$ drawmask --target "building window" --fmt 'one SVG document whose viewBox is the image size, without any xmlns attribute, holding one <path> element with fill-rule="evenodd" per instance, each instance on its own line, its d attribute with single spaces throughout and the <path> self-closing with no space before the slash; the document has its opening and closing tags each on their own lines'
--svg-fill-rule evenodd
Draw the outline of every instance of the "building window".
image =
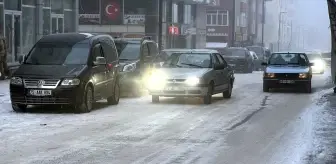
<svg viewBox="0 0 336 164">
<path fill-rule="evenodd" d="M 178 23 L 178 5 L 175 3 L 173 3 L 172 8 L 172 22 L 174 23 Z"/>
<path fill-rule="evenodd" d="M 44 7 L 46 7 L 50 8 L 51 6 L 51 1 L 49 0 L 44 0 Z"/>
<path fill-rule="evenodd" d="M 28 5 L 35 6 L 36 4 L 35 5 L 35 0 L 22 0 L 22 4 L 24 5 Z"/>
<path fill-rule="evenodd" d="M 64 9 L 69 9 L 73 10 L 74 8 L 74 1 L 72 0 L 64 0 L 63 3 Z"/>
<path fill-rule="evenodd" d="M 210 26 L 228 26 L 229 24 L 229 16 L 228 11 L 218 10 L 214 10 L 216 11 L 207 11 L 207 18 L 206 16 L 207 21 L 207 25 Z"/>
<path fill-rule="evenodd" d="M 35 31 L 35 9 L 37 8 L 33 7 L 22 7 L 22 26 L 23 24 L 22 33 L 22 48 L 23 54 L 27 54 L 32 46 L 34 45 L 35 41 L 36 32 Z"/>
<path fill-rule="evenodd" d="M 51 12 L 54 14 L 63 14 L 63 0 L 51 0 Z"/>
<path fill-rule="evenodd" d="M 184 5 L 184 24 L 191 24 L 192 22 L 192 17 L 191 14 L 192 16 L 191 9 L 191 5 Z"/>
<path fill-rule="evenodd" d="M 241 20 L 240 24 L 240 27 L 247 27 L 247 17 L 246 13 L 241 13 L 241 14 L 240 17 L 241 15 L 240 22 Z"/>
<path fill-rule="evenodd" d="M 43 35 L 48 35 L 52 32 L 50 31 L 51 29 L 51 10 L 46 8 L 44 8 L 43 11 Z"/>
<path fill-rule="evenodd" d="M 75 32 L 74 21 L 75 23 L 74 16 L 74 12 L 71 10 L 65 10 L 64 13 L 64 33 Z"/>
<path fill-rule="evenodd" d="M 5 0 L 4 5 L 5 3 L 5 9 L 8 10 L 16 10 L 21 11 L 21 0 Z"/>
</svg>

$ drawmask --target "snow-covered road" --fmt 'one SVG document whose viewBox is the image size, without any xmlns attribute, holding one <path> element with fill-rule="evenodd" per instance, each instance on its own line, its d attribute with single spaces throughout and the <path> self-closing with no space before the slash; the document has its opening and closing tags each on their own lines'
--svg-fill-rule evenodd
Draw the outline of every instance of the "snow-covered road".
<svg viewBox="0 0 336 164">
<path fill-rule="evenodd" d="M 311 133 L 304 128 L 307 124 L 299 124 L 303 117 L 311 118 L 305 114 L 312 106 L 313 102 L 319 98 L 324 90 L 331 87 L 329 73 L 314 76 L 313 82 L 314 94 L 283 92 L 262 93 L 262 72 L 256 72 L 252 74 L 236 74 L 236 82 L 234 86 L 233 97 L 229 100 L 224 99 L 219 95 L 214 96 L 215 102 L 211 105 L 203 105 L 199 99 L 188 99 L 183 102 L 173 99 L 163 99 L 160 104 L 152 104 L 149 96 L 138 98 L 123 98 L 118 106 L 107 106 L 103 103 L 96 104 L 98 109 L 88 114 L 79 114 L 40 112 L 18 114 L 11 111 L 7 82 L 0 82 L 0 163 L 7 164 L 34 164 L 38 163 L 52 164 L 67 163 L 71 164 L 112 163 L 120 164 L 127 163 L 187 163 L 252 164 L 273 163 L 301 157 L 301 150 L 296 147 L 310 147 L 305 143 L 299 143 L 300 139 L 294 140 L 302 135 Z M 293 148 L 293 141 L 298 141 Z"/>
</svg>

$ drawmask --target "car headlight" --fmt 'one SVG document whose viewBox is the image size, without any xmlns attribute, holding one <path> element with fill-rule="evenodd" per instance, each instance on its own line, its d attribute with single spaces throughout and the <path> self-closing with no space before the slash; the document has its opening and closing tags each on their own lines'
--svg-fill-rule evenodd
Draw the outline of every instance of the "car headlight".
<svg viewBox="0 0 336 164">
<path fill-rule="evenodd" d="M 10 84 L 17 85 L 22 85 L 23 83 L 23 82 L 22 78 L 18 77 L 12 77 L 10 81 Z"/>
<path fill-rule="evenodd" d="M 264 73 L 264 77 L 270 78 L 274 78 L 275 76 L 275 74 L 273 73 Z"/>
<path fill-rule="evenodd" d="M 168 77 L 163 71 L 155 70 L 155 72 L 154 70 L 150 76 L 149 76 L 147 84 L 147 88 L 151 90 L 159 90 L 163 89 L 166 84 L 167 77 Z"/>
<path fill-rule="evenodd" d="M 80 80 L 76 78 L 72 79 L 64 79 L 61 84 L 61 85 L 68 86 L 75 86 L 80 84 Z"/>
<path fill-rule="evenodd" d="M 308 78 L 309 74 L 307 73 L 300 73 L 299 76 L 299 78 Z"/>
<path fill-rule="evenodd" d="M 191 77 L 187 78 L 185 82 L 187 85 L 194 86 L 200 83 L 200 79 L 197 77 Z"/>
<path fill-rule="evenodd" d="M 132 64 L 128 64 L 123 67 L 123 72 L 131 72 L 135 70 L 136 68 L 136 63 L 130 63 Z"/>
</svg>

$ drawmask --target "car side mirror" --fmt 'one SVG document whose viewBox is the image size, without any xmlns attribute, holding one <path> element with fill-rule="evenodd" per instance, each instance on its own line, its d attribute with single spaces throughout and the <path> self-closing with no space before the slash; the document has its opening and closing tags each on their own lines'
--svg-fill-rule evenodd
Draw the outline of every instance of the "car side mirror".
<svg viewBox="0 0 336 164">
<path fill-rule="evenodd" d="M 97 66 L 100 65 L 106 65 L 107 63 L 106 59 L 103 57 L 96 57 L 96 61 L 93 62 L 93 64 Z"/>
<path fill-rule="evenodd" d="M 214 67 L 215 70 L 221 70 L 225 68 L 225 65 L 223 64 L 216 64 Z"/>
<path fill-rule="evenodd" d="M 314 66 L 314 63 L 310 63 L 307 65 L 311 66 Z"/>
<path fill-rule="evenodd" d="M 267 63 L 266 62 L 262 62 L 261 65 L 263 66 L 267 66 Z"/>
<path fill-rule="evenodd" d="M 25 55 L 23 55 L 19 57 L 19 63 L 22 64 L 23 63 L 25 59 Z"/>
</svg>

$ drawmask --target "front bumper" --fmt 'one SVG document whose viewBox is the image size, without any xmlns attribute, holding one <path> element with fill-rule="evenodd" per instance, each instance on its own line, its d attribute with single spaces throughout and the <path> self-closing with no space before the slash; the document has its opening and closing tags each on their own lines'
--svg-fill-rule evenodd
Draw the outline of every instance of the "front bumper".
<svg viewBox="0 0 336 164">
<path fill-rule="evenodd" d="M 119 81 L 120 87 L 122 92 L 127 92 L 132 91 L 132 90 L 141 88 L 143 82 L 141 76 L 140 77 L 139 73 L 133 72 L 119 72 Z"/>
<path fill-rule="evenodd" d="M 199 97 L 206 96 L 208 92 L 208 86 L 204 85 L 194 86 L 181 86 L 177 85 L 175 86 L 167 86 L 163 88 L 165 89 L 155 90 L 149 90 L 149 94 L 152 95 L 156 96 L 169 97 Z"/>
<path fill-rule="evenodd" d="M 311 79 L 272 79 L 264 78 L 263 80 L 264 84 L 268 86 L 270 88 L 284 88 L 291 87 L 304 86 L 306 84 L 311 82 Z"/>
<path fill-rule="evenodd" d="M 73 104 L 77 104 L 82 102 L 83 95 L 85 90 L 80 87 L 82 86 L 58 86 L 57 88 L 53 89 L 36 89 L 39 90 L 52 90 L 52 95 L 50 96 L 33 96 L 29 94 L 30 89 L 23 87 L 25 86 L 10 85 L 10 96 L 12 104 L 16 104 L 35 105 L 60 105 Z"/>
</svg>

